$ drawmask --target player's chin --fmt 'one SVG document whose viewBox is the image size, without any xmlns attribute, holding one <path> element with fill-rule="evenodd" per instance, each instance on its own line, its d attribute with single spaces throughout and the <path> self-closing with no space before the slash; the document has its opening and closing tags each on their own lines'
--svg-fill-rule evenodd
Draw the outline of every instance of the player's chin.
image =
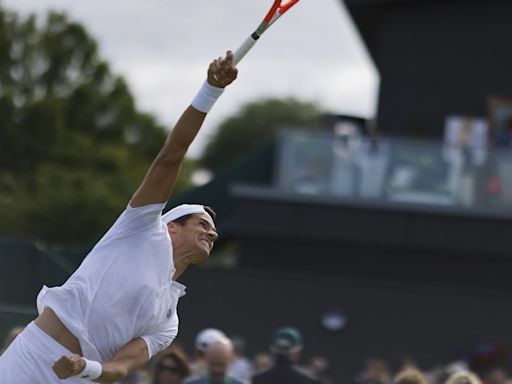
<svg viewBox="0 0 512 384">
<path fill-rule="evenodd" d="M 210 250 L 205 249 L 205 248 L 202 247 L 198 250 L 197 255 L 197 262 L 195 263 L 201 263 L 207 261 L 210 255 Z"/>
</svg>

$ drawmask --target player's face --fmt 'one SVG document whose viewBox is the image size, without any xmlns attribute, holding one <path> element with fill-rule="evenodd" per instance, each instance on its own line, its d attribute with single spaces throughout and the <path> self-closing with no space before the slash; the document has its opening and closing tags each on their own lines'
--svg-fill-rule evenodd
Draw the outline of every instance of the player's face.
<svg viewBox="0 0 512 384">
<path fill-rule="evenodd" d="M 193 214 L 182 227 L 178 225 L 178 237 L 175 242 L 173 238 L 173 243 L 182 247 L 187 251 L 193 253 L 195 257 L 192 260 L 193 263 L 198 263 L 206 260 L 213 248 L 214 243 L 218 236 L 213 220 L 209 215 L 205 213 Z"/>
</svg>

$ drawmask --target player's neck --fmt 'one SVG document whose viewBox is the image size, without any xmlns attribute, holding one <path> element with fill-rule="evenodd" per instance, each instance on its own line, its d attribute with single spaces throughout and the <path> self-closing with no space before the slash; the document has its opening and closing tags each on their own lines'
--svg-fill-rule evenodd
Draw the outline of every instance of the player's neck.
<svg viewBox="0 0 512 384">
<path fill-rule="evenodd" d="M 188 265 L 175 265 L 176 270 L 172 277 L 172 280 L 175 281 L 180 277 L 183 272 L 187 269 Z"/>
<path fill-rule="evenodd" d="M 188 267 L 191 263 L 192 255 L 185 253 L 180 252 L 180 250 L 175 249 L 173 255 L 173 261 L 175 269 L 175 273 L 173 274 L 172 279 L 175 282 Z"/>
</svg>

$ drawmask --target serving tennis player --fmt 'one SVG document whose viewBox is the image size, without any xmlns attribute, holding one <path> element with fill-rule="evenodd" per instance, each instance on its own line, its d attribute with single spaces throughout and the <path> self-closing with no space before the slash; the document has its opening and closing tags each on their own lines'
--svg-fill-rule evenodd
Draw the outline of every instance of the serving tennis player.
<svg viewBox="0 0 512 384">
<path fill-rule="evenodd" d="M 181 205 L 162 215 L 163 210 L 175 186 L 185 154 L 199 131 L 207 114 L 226 87 L 237 78 L 237 70 L 233 62 L 233 55 L 229 50 L 225 57 L 214 60 L 209 66 L 206 80 L 198 93 L 172 130 L 141 184 L 118 219 L 91 251 L 63 286 L 50 288 L 44 286 L 37 298 L 38 316 L 14 341 L 0 359 L 0 384 L 47 384 L 65 382 L 70 384 L 91 382 L 110 383 L 120 380 L 146 363 L 151 357 L 171 344 L 178 331 L 177 302 L 185 292 L 185 287 L 176 281 L 189 265 L 203 262 L 208 258 L 217 236 L 214 220 L 215 214 L 210 208 L 200 205 Z"/>
</svg>

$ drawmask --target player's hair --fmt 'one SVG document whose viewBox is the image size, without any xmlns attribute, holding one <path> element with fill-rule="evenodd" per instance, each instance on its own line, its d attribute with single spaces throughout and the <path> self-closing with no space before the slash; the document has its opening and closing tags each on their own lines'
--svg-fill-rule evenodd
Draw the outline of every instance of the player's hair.
<svg viewBox="0 0 512 384">
<path fill-rule="evenodd" d="M 182 226 L 186 224 L 189 219 L 194 215 L 192 214 L 187 214 L 189 215 L 185 215 L 174 220 L 172 221 L 175 223 L 182 225 Z M 216 217 L 216 214 L 214 210 L 210 207 L 205 205 L 203 206 L 205 210 L 214 221 Z"/>
</svg>

